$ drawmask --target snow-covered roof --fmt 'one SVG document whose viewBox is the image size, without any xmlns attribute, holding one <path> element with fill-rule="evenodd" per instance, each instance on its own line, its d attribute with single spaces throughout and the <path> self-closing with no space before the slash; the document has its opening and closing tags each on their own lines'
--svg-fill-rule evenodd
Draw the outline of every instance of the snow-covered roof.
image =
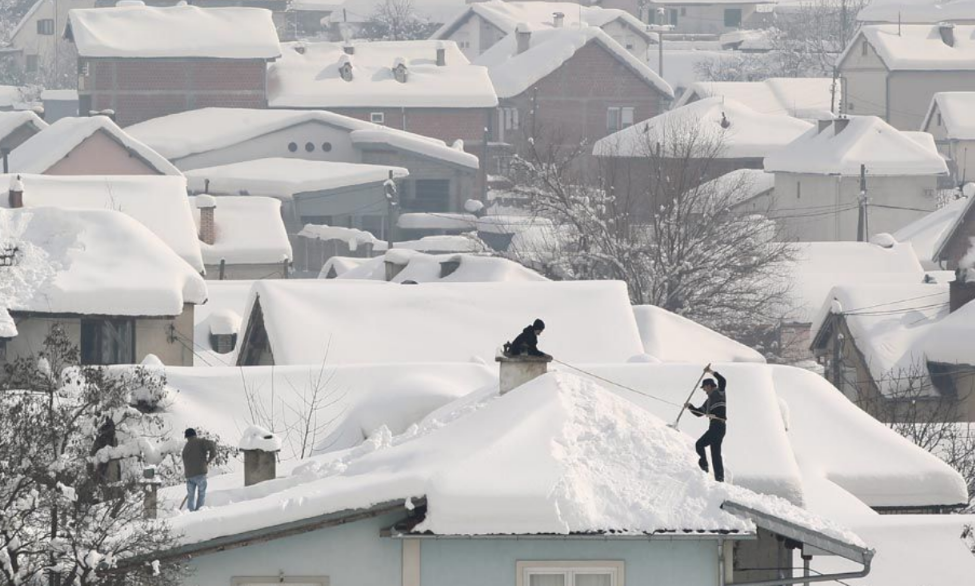
<svg viewBox="0 0 975 586">
<path fill-rule="evenodd" d="M 275 364 L 314 364 L 324 361 L 326 347 L 328 364 L 401 362 L 493 360 L 497 349 L 537 318 L 542 318 L 548 326 L 539 347 L 567 361 L 623 362 L 643 351 L 625 285 L 620 282 L 527 282 L 394 284 L 349 280 L 259 281 L 253 289 L 245 316 L 244 332 L 261 324 L 252 324 L 259 303 Z"/>
<path fill-rule="evenodd" d="M 191 193 L 203 193 L 208 184 L 208 194 L 223 194 L 264 195 L 284 198 L 306 193 L 324 191 L 384 182 L 392 172 L 394 179 L 403 179 L 410 173 L 402 167 L 286 158 L 268 158 L 190 170 L 185 172 Z"/>
<path fill-rule="evenodd" d="M 21 88 L 17 86 L 7 85 L 0 85 L 0 107 L 12 107 L 16 104 L 24 101 L 24 100 Z"/>
<path fill-rule="evenodd" d="M 846 57 L 855 47 L 859 47 L 858 38 L 866 39 L 889 70 L 946 71 L 975 70 L 975 25 L 954 25 L 953 32 L 954 40 L 951 46 L 943 40 L 937 24 L 878 24 L 862 26 L 857 35 L 836 62 L 841 65 Z"/>
<path fill-rule="evenodd" d="M 769 154 L 764 160 L 764 169 L 769 172 L 780 172 L 856 176 L 860 175 L 860 166 L 865 165 L 867 175 L 902 176 L 947 174 L 947 166 L 930 137 L 918 137 L 916 133 L 899 131 L 877 116 L 852 116 L 836 120 L 824 129 L 813 128 L 785 147 Z"/>
<path fill-rule="evenodd" d="M 184 543 L 197 543 L 334 512 L 366 509 L 381 503 L 426 497 L 427 506 L 422 522 L 412 530 L 442 535 L 565 534 L 613 531 L 630 534 L 756 532 L 752 521 L 725 512 L 721 507 L 728 500 L 783 518 L 803 528 L 820 532 L 858 548 L 865 545 L 855 534 L 776 497 L 762 496 L 731 484 L 713 482 L 697 468 L 690 437 L 668 427 L 663 421 L 592 382 L 567 374 L 552 374 L 543 376 L 501 397 L 493 388 L 444 406 L 415 428 L 397 436 L 380 432 L 366 449 L 359 448 L 310 461 L 289 476 L 254 487 L 211 493 L 211 506 L 196 514 L 177 516 L 170 521 Z"/>
<path fill-rule="evenodd" d="M 106 116 L 93 116 L 89 117 L 66 117 L 58 120 L 14 149 L 9 156 L 9 167 L 12 172 L 29 173 L 43 173 L 70 154 L 70 152 L 96 133 L 101 132 L 105 133 L 160 174 L 165 175 L 181 175 L 180 171 L 164 157 L 119 127 L 116 123 Z"/>
<path fill-rule="evenodd" d="M 358 43 L 351 45 L 327 42 L 301 42 L 284 44 L 282 58 L 268 68 L 268 103 L 271 108 L 328 108 L 369 107 L 445 108 L 495 108 L 499 100 L 486 68 L 471 64 L 453 41 L 416 40 Z M 400 64 L 406 68 L 406 78 L 397 79 L 393 71 Z M 351 64 L 351 79 L 344 78 L 341 71 L 345 64 Z M 444 50 L 445 65 L 437 66 L 437 50 Z M 355 52 L 351 56 L 345 52 L 350 45 Z"/>
<path fill-rule="evenodd" d="M 71 36 L 81 57 L 88 58 L 204 58 L 273 60 L 281 55 L 277 32 L 270 10 L 238 7 L 204 8 L 184 4 L 175 6 L 159 7 L 133 5 L 86 9 L 69 10 L 67 34 Z"/>
<path fill-rule="evenodd" d="M 971 0 L 873 0 L 862 8 L 857 15 L 857 20 L 862 23 L 913 23 L 966 22 L 975 21 L 975 3 Z"/>
<path fill-rule="evenodd" d="M 380 256 L 369 259 L 363 259 L 359 266 L 349 268 L 336 275 L 336 279 L 371 280 L 386 280 L 385 263 L 390 262 L 404 267 L 391 281 L 397 283 L 412 281 L 418 283 L 441 282 L 490 282 L 513 281 L 547 281 L 545 277 L 513 261 L 503 258 L 460 253 L 456 254 L 435 255 L 408 249 L 398 248 L 394 244 L 394 249 Z M 457 267 L 448 276 L 442 276 L 442 263 L 457 263 Z M 320 273 L 320 278 L 326 278 L 330 269 L 334 265 L 327 262 Z"/>
<path fill-rule="evenodd" d="M 544 29 L 531 32 L 530 48 L 518 54 L 517 33 L 512 32 L 477 58 L 474 63 L 488 68 L 499 98 L 509 98 L 519 95 L 544 78 L 557 70 L 580 50 L 591 42 L 597 43 L 648 85 L 671 99 L 674 95 L 672 88 L 649 67 L 599 28 L 594 26 Z"/>
<path fill-rule="evenodd" d="M 809 122 L 788 116 L 759 113 L 733 99 L 714 97 L 697 101 L 659 115 L 599 140 L 594 144 L 594 155 L 606 157 L 644 157 L 649 155 L 649 149 L 658 142 L 663 142 L 665 151 L 671 148 L 675 138 L 689 132 L 704 142 L 714 141 L 721 146 L 718 158 L 762 158 L 786 146 L 813 127 Z M 723 119 L 727 124 L 726 128 L 722 124 Z"/>
<path fill-rule="evenodd" d="M 203 108 L 153 119 L 129 127 L 125 130 L 171 160 L 228 147 L 280 130 L 307 122 L 317 122 L 348 131 L 353 143 L 361 147 L 367 145 L 383 145 L 469 168 L 477 169 L 479 164 L 477 157 L 455 148 L 439 140 L 366 122 L 342 115 L 320 110 L 282 110 L 226 108 Z"/>
<path fill-rule="evenodd" d="M 941 114 L 940 120 L 944 127 L 946 138 L 953 140 L 975 140 L 975 92 L 939 92 L 934 94 L 926 116 L 921 126 L 921 130 L 930 131 L 932 119 L 935 113 Z"/>
<path fill-rule="evenodd" d="M 951 202 L 941 209 L 930 213 L 903 227 L 893 234 L 895 241 L 909 243 L 913 246 L 918 257 L 924 267 L 929 270 L 935 270 L 941 267 L 937 258 L 948 239 L 954 232 L 970 203 L 969 198 L 961 198 Z"/>
<path fill-rule="evenodd" d="M 834 104 L 838 105 L 841 100 L 841 88 L 837 81 L 835 89 L 836 95 L 833 97 L 834 83 L 831 78 L 771 78 L 764 81 L 748 82 L 697 82 L 690 86 L 675 104 L 675 108 L 686 104 L 693 100 L 715 97 L 731 98 L 761 114 L 778 114 L 809 119 L 823 119 L 832 117 L 831 111 Z"/>
<path fill-rule="evenodd" d="M 30 125 L 37 131 L 47 128 L 48 124 L 45 122 L 32 111 L 13 111 L 9 112 L 0 112 L 0 141 L 6 138 L 12 133 L 25 125 Z"/>
<path fill-rule="evenodd" d="M 186 197 L 186 180 L 180 176 L 64 176 L 42 175 L 0 175 L 0 185 L 9 185 L 12 179 L 19 176 L 24 186 L 24 205 L 31 208 L 46 207 L 116 210 L 130 216 L 146 227 L 198 272 L 204 271 L 204 263 L 190 205 Z M 7 198 L 0 198 L 0 208 L 8 205 Z"/>
<path fill-rule="evenodd" d="M 215 243 L 211 245 L 203 242 L 199 244 L 206 265 L 218 265 L 222 259 L 231 265 L 246 264 L 273 264 L 292 259 L 292 250 L 281 214 L 281 203 L 278 199 L 256 196 L 228 196 L 212 197 L 216 204 L 214 211 Z M 194 215 L 199 223 L 199 211 L 196 206 L 197 197 L 189 197 Z"/>
<path fill-rule="evenodd" d="M 234 353 L 217 353 L 211 345 L 210 334 L 224 327 L 221 322 L 225 324 L 229 315 L 235 315 L 241 319 L 253 281 L 249 280 L 208 280 L 207 285 L 208 293 L 207 302 L 196 307 L 194 313 L 194 343 L 195 347 L 193 367 L 203 367 L 232 366 L 234 362 Z M 239 322 L 236 326 L 237 333 L 241 334 Z"/>
<path fill-rule="evenodd" d="M 707 182 L 700 187 L 700 193 L 707 195 L 715 195 L 729 198 L 728 203 L 732 205 L 739 205 L 745 203 L 758 196 L 769 193 L 774 189 L 774 174 L 766 172 L 760 169 L 736 169 Z"/>
<path fill-rule="evenodd" d="M 174 316 L 182 314 L 184 303 L 201 304 L 207 299 L 207 288 L 201 276 L 144 226 L 126 214 L 109 210 L 41 208 L 0 209 L 0 231 L 4 242 L 18 247 L 19 251 L 14 266 L 0 268 L 4 276 L 0 281 L 0 296 L 6 309 L 12 312 L 146 316 Z"/>
<path fill-rule="evenodd" d="M 704 364 L 711 362 L 741 362 L 764 363 L 765 359 L 759 352 L 680 315 L 652 305 L 642 305 L 632 307 L 646 354 L 662 362 L 694 362 Z"/>
</svg>

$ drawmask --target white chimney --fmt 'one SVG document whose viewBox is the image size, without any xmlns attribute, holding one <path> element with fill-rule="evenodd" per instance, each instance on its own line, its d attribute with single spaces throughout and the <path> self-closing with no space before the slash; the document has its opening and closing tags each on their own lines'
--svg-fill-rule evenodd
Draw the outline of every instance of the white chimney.
<svg viewBox="0 0 975 586">
<path fill-rule="evenodd" d="M 548 363 L 552 361 L 552 356 L 530 356 L 526 355 L 516 356 L 507 356 L 499 351 L 495 358 L 500 368 L 499 376 L 500 394 L 504 394 L 534 379 L 547 373 Z"/>
<path fill-rule="evenodd" d="M 564 25 L 565 14 L 561 12 L 555 12 L 553 14 L 554 28 L 562 28 Z"/>
<path fill-rule="evenodd" d="M 277 435 L 260 426 L 250 425 L 244 432 L 237 447 L 244 453 L 245 464 L 244 469 L 244 485 L 248 486 L 276 478 L 276 462 L 277 454 L 281 448 L 281 440 Z"/>
<path fill-rule="evenodd" d="M 347 55 L 342 55 L 339 60 L 339 71 L 341 78 L 345 81 L 352 81 L 354 76 L 353 71 L 353 66 L 351 58 Z"/>
<path fill-rule="evenodd" d="M 436 65 L 442 67 L 446 65 L 446 47 L 443 42 L 439 42 L 436 47 Z"/>
<path fill-rule="evenodd" d="M 18 208 L 22 208 L 24 205 L 23 198 L 24 186 L 22 181 L 20 175 L 17 175 L 11 179 L 9 190 L 9 197 L 8 195 L 9 206 L 11 209 Z"/>
<path fill-rule="evenodd" d="M 215 218 L 216 198 L 206 194 L 196 195 L 195 202 L 200 214 L 200 218 L 199 239 L 205 243 L 211 245 L 215 244 Z"/>
<path fill-rule="evenodd" d="M 405 83 L 408 81 L 409 71 L 405 61 L 402 57 L 399 57 L 394 60 L 392 71 L 397 82 L 401 83 Z"/>
<path fill-rule="evenodd" d="M 517 48 L 517 54 L 522 54 L 530 49 L 532 32 L 528 24 L 524 23 L 520 23 L 516 27 L 515 31 Z"/>
</svg>

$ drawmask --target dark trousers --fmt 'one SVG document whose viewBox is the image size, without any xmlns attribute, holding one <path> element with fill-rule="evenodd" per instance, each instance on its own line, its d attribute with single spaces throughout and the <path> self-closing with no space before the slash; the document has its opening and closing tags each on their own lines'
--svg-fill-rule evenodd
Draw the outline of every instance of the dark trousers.
<svg viewBox="0 0 975 586">
<path fill-rule="evenodd" d="M 702 435 L 695 445 L 699 458 L 699 465 L 703 471 L 707 472 L 709 470 L 707 457 L 704 449 L 710 445 L 711 459 L 713 464 L 715 481 L 724 482 L 724 474 L 722 452 L 721 453 L 722 444 L 726 431 L 726 425 L 722 422 L 712 420 L 707 431 Z"/>
</svg>

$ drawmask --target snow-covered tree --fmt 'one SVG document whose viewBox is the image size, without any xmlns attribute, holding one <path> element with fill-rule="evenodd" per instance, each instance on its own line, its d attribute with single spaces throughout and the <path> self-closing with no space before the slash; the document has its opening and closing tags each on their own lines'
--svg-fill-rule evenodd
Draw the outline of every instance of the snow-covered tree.
<svg viewBox="0 0 975 586">
<path fill-rule="evenodd" d="M 58 325 L 45 340 L 44 349 L 38 356 L 16 360 L 0 373 L 0 583 L 14 585 L 50 584 L 61 586 L 115 584 L 161 586 L 178 583 L 184 569 L 178 562 L 153 563 L 153 554 L 176 544 L 166 523 L 144 519 L 142 465 L 138 460 L 147 450 L 146 429 L 161 428 L 152 417 L 132 407 L 135 391 L 145 401 L 155 395 L 144 386 L 161 384 L 146 373 L 133 377 L 102 367 L 78 366 L 78 352 Z"/>
<path fill-rule="evenodd" d="M 416 11 L 413 0 L 386 0 L 376 6 L 368 21 L 359 29 L 358 36 L 370 40 L 416 40 L 427 39 L 438 27 L 438 23 L 433 23 L 419 16 Z"/>
</svg>

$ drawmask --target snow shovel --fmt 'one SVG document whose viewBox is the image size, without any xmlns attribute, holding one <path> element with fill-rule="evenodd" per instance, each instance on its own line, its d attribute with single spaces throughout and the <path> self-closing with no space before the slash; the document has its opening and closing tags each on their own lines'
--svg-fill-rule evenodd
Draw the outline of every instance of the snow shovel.
<svg viewBox="0 0 975 586">
<path fill-rule="evenodd" d="M 669 426 L 674 429 L 678 429 L 679 422 L 686 409 L 686 405 L 691 399 L 697 390 L 707 371 L 711 366 L 710 362 L 702 371 L 700 376 L 692 389 L 680 411 L 674 423 Z"/>
</svg>

